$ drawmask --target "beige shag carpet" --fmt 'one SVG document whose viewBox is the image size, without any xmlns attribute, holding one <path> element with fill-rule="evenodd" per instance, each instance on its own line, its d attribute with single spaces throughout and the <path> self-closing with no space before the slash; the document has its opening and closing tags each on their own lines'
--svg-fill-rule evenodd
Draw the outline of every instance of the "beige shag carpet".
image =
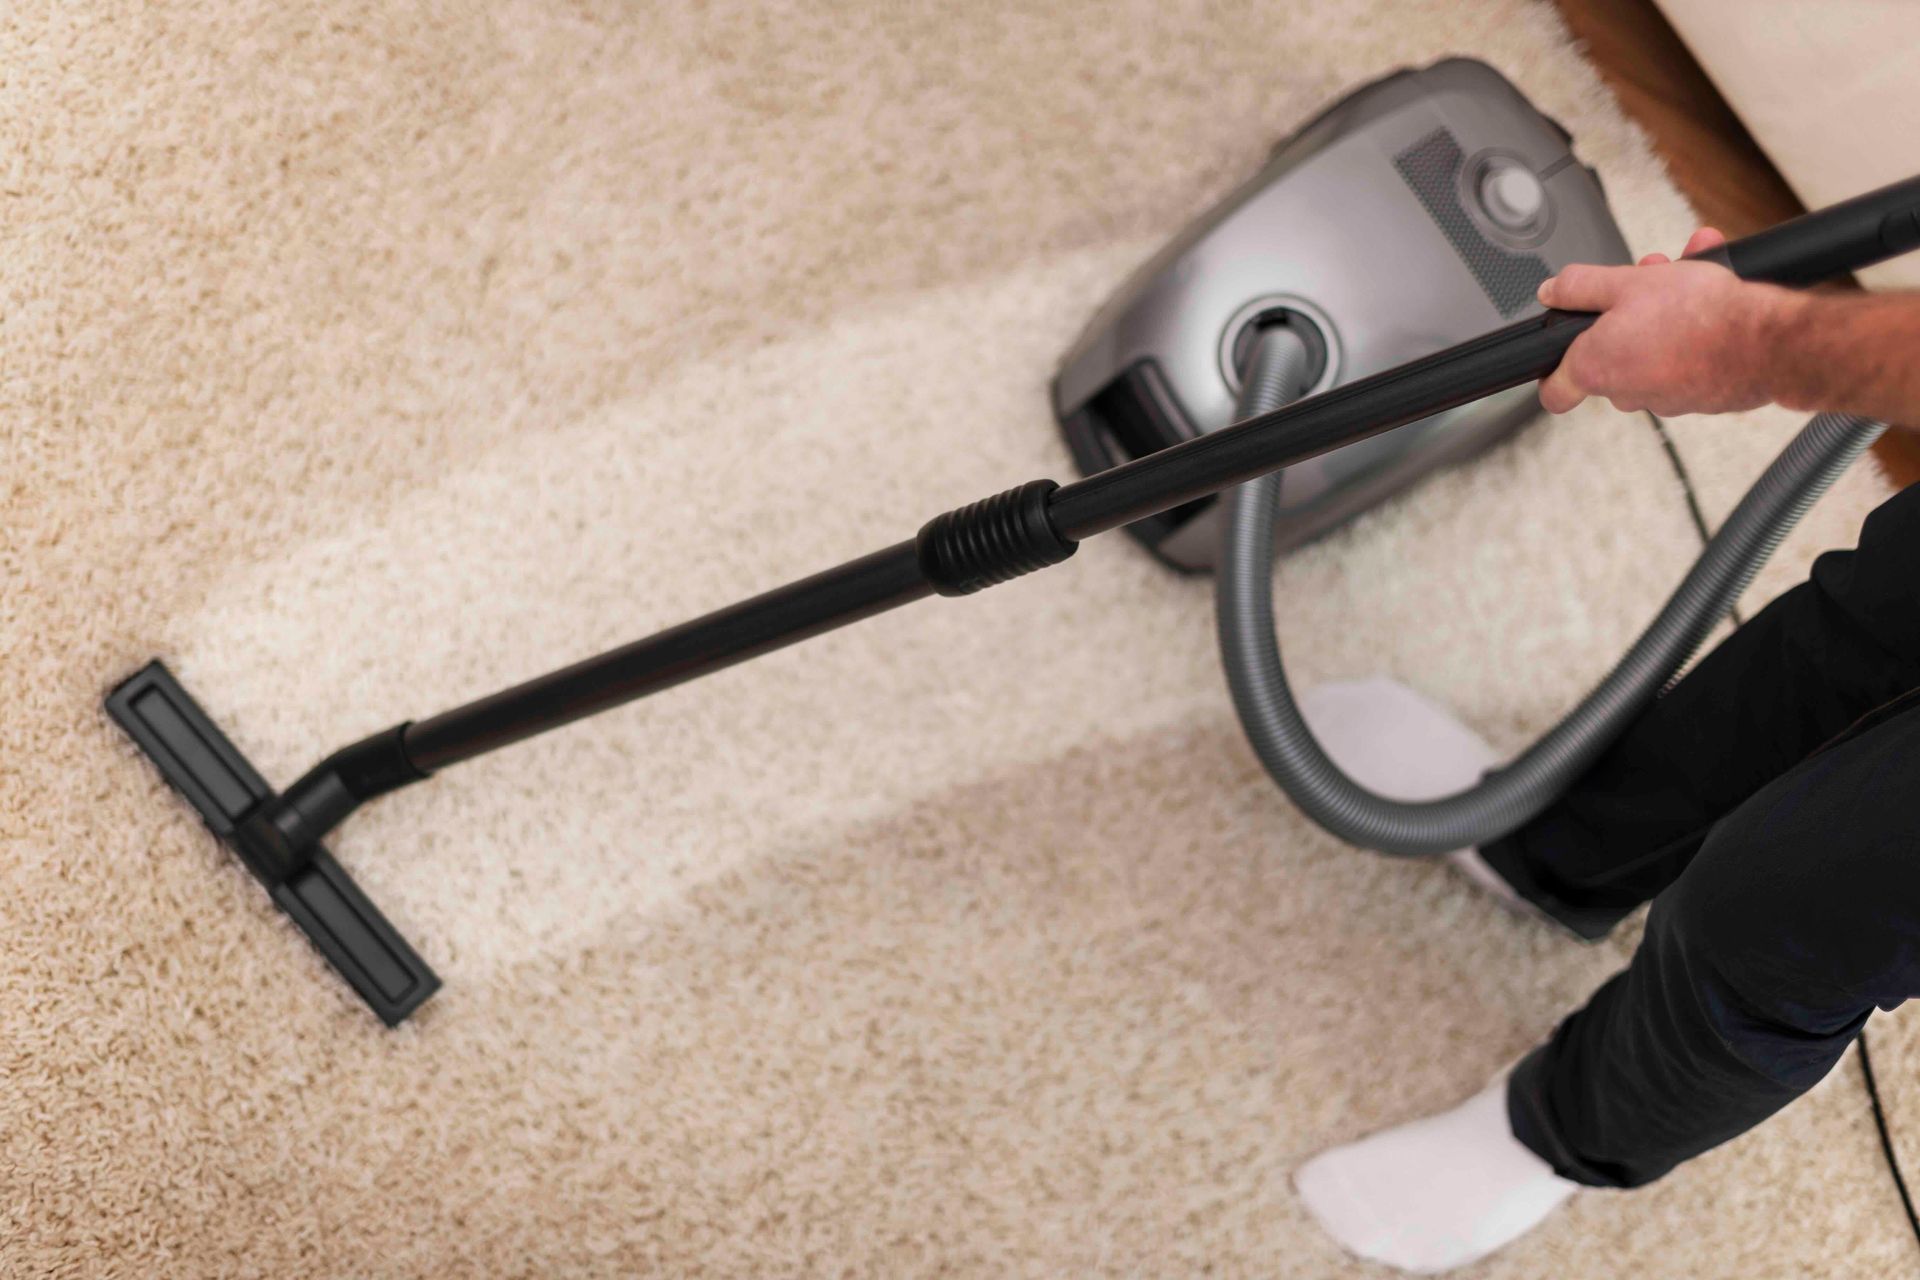
<svg viewBox="0 0 1920 1280">
<path fill-rule="evenodd" d="M 101 716 L 104 689 L 155 652 L 167 658 L 270 778 L 285 781 L 334 744 L 892 541 L 935 510 L 1068 465 L 1045 409 L 1050 366 L 1099 300 L 1163 237 L 1254 167 L 1274 140 L 1355 82 L 1454 52 L 1490 59 L 1573 131 L 1639 250 L 1678 245 L 1691 217 L 1547 6 L 1522 0 L 1008 5 L 639 4 L 616 0 L 116 4 L 20 0 L 0 11 L 0 440 L 0 1272 L 10 1276 L 1361 1275 L 1304 1218 L 1287 1177 L 1306 1154 L 1465 1095 L 1623 962 L 1630 940 L 1585 950 L 1503 915 L 1438 869 L 1358 854 L 1307 828 L 1260 775 L 1231 718 L 1213 656 L 1206 585 L 1169 578 L 1122 538 L 1095 541 L 1069 566 L 969 601 L 922 604 L 449 773 L 356 817 L 334 848 L 447 980 L 413 1024 L 383 1032 Z M 1644 621 L 1697 545 L 1671 464 L 1646 421 L 1597 408 L 1545 426 L 1284 565 L 1285 639 L 1307 677 L 1392 673 L 1443 699 L 1508 748 L 1550 722 Z M 1879 1276 L 1910 1265 L 1913 1251 L 1852 1061 L 1771 1124 L 1638 1195 L 1590 1195 L 1478 1276 Z M 1711 512 L 1721 512 L 1795 424 L 1769 414 L 1673 425 Z M 1761 590 L 1794 580 L 1817 547 L 1845 542 L 1881 488 L 1863 467 L 1818 511 Z M 1920 1049 L 1890 1038 L 1883 1072 L 1920 1070 Z"/>
</svg>

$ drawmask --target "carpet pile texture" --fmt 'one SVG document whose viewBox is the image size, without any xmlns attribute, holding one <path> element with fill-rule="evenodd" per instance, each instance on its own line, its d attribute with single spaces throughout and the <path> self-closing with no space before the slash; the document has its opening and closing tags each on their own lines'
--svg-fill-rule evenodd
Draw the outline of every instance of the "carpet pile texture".
<svg viewBox="0 0 1920 1280">
<path fill-rule="evenodd" d="M 1287 1176 L 1312 1151 L 1465 1097 L 1624 961 L 1632 936 L 1586 950 L 1505 915 L 1437 867 L 1362 855 L 1307 827 L 1265 780 L 1237 732 L 1214 659 L 1207 585 L 1171 578 L 1120 537 L 1092 541 L 1070 565 L 973 599 L 922 604 L 456 770 L 356 816 L 333 848 L 447 981 L 411 1025 L 382 1031 L 101 715 L 104 690 L 159 653 L 270 778 L 284 783 L 332 746 L 896 540 L 936 510 L 1069 466 L 1045 407 L 1051 365 L 1103 297 L 1168 234 L 1254 168 L 1272 142 L 1357 82 L 1455 52 L 1489 59 L 1571 130 L 1639 252 L 1681 244 L 1690 214 L 1546 5 L 1523 0 L 1009 5 L 633 4 L 620 0 L 114 4 L 22 0 L 0 11 L 0 904 L 0 1273 L 11 1276 L 1360 1275 L 1306 1220 Z M 1674 465 L 1649 422 L 1598 406 L 1546 425 L 1284 563 L 1278 589 L 1291 662 L 1304 679 L 1386 674 L 1415 684 L 1511 750 L 1569 706 L 1648 617 L 1698 547 Z M 1852 1061 L 1775 1121 L 1636 1196 L 1589 1195 L 1478 1276 L 1889 1275 L 1914 1257 Z M 1721 514 L 1797 423 L 1770 413 L 1669 424 L 1711 517 Z M 1807 521 L 1755 597 L 1795 581 L 1818 548 L 1846 543 L 1883 488 L 1863 465 Z M 1893 1037 L 1882 1069 L 1914 1073 L 1920 1045 Z"/>
</svg>

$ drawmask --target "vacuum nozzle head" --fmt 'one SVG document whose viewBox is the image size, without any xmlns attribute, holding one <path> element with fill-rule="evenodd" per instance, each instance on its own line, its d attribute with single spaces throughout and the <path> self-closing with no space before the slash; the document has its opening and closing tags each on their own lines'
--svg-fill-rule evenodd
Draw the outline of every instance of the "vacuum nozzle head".
<svg viewBox="0 0 1920 1280">
<path fill-rule="evenodd" d="M 289 856 L 285 842 L 274 838 L 281 799 L 161 662 L 155 660 L 116 687 L 106 698 L 106 711 L 153 763 L 163 778 L 193 806 L 211 832 L 241 858 L 277 904 L 304 931 L 319 951 L 388 1026 L 397 1025 L 438 989 L 439 979 L 370 901 L 324 847 L 314 843 Z"/>
</svg>

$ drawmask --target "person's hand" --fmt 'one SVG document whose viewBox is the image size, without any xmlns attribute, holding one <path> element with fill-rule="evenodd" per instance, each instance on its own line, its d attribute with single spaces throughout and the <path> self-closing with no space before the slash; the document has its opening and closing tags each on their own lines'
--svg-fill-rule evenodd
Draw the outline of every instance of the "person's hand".
<svg viewBox="0 0 1920 1280">
<path fill-rule="evenodd" d="M 1723 267 L 1709 262 L 1672 261 L 1662 254 L 1650 254 L 1634 266 L 1571 265 L 1539 287 L 1539 301 L 1552 308 L 1602 313 L 1598 321 L 1572 343 L 1555 372 L 1539 385 L 1542 406 L 1554 414 L 1569 412 L 1591 394 L 1608 398 L 1621 411 L 1649 410 L 1661 414 L 1712 413 L 1749 409 L 1768 402 L 1774 336 L 1799 298 L 1789 290 L 1743 281 Z M 1712 228 L 1701 228 L 1689 239 L 1685 253 L 1696 253 L 1722 244 L 1726 238 Z"/>
</svg>

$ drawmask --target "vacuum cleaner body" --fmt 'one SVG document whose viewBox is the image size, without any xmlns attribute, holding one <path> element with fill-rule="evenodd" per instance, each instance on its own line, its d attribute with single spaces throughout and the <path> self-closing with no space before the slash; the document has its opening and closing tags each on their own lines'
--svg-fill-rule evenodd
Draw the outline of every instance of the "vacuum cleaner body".
<svg viewBox="0 0 1920 1280">
<path fill-rule="evenodd" d="M 1262 170 L 1145 265 L 1099 313 L 1063 362 L 1053 385 L 1054 411 L 1082 475 L 1092 474 L 1231 424 L 1243 361 L 1260 326 L 1281 323 L 1298 328 L 1315 357 L 1313 392 L 1390 369 L 1538 311 L 1536 286 L 1569 262 L 1624 263 L 1631 259 L 1593 171 L 1575 161 L 1567 132 L 1537 110 L 1499 73 L 1477 60 L 1454 59 L 1388 76 L 1349 95 L 1278 146 Z M 1466 459 L 1511 433 L 1535 412 L 1534 390 L 1518 386 L 1379 437 L 1347 446 L 1285 469 L 1275 541 L 1283 551 L 1312 539 L 1447 464 Z M 1221 533 L 1220 502 L 1208 497 L 1132 524 L 1129 531 L 1169 565 L 1193 572 L 1215 565 Z"/>
</svg>

